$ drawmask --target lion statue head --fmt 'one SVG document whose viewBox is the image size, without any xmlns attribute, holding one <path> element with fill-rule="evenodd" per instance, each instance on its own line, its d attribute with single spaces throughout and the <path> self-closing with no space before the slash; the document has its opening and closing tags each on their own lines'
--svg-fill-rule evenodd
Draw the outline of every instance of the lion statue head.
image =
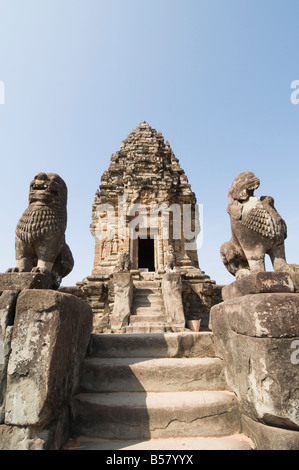
<svg viewBox="0 0 299 470">
<path fill-rule="evenodd" d="M 244 171 L 237 176 L 234 180 L 229 189 L 229 199 L 234 200 L 242 201 L 247 200 L 249 196 L 253 194 L 254 190 L 256 190 L 260 185 L 260 180 L 256 177 L 254 173 L 249 171 Z"/>
<path fill-rule="evenodd" d="M 54 173 L 40 173 L 36 175 L 30 185 L 29 198 L 29 204 L 48 205 L 46 206 L 52 205 L 61 208 L 65 208 L 67 203 L 67 188 L 65 183 L 62 178 L 58 175 Z"/>
</svg>

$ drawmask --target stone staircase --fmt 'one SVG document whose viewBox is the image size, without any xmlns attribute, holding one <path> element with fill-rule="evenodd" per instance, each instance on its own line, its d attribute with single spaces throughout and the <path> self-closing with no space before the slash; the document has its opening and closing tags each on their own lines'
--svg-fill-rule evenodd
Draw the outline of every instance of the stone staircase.
<svg viewBox="0 0 299 470">
<path fill-rule="evenodd" d="M 64 448 L 68 450 L 172 450 L 188 449 L 197 450 L 246 450 L 254 448 L 253 444 L 241 431 L 239 408 L 236 396 L 227 389 L 223 373 L 221 360 L 215 357 L 212 332 L 190 333 L 182 332 L 161 334 L 112 334 L 92 335 L 88 356 L 83 363 L 78 394 L 73 399 L 71 405 L 71 438 Z M 136 309 L 144 308 L 139 304 Z"/>
<path fill-rule="evenodd" d="M 171 326 L 167 324 L 167 319 L 165 313 L 161 285 L 161 280 L 134 280 L 134 294 L 129 322 L 129 324 L 126 328 L 126 333 L 160 333 L 169 331 L 172 331 Z"/>
</svg>

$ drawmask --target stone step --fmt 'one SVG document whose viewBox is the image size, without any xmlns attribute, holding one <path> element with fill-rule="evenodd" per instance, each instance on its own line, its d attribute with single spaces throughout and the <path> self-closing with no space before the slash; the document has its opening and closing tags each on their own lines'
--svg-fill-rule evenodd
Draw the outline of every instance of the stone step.
<svg viewBox="0 0 299 470">
<path fill-rule="evenodd" d="M 145 315 L 146 314 L 151 314 L 149 313 L 158 314 L 165 311 L 165 307 L 164 309 L 164 304 L 160 303 L 156 303 L 148 305 L 145 304 L 133 303 L 131 309 L 132 314 L 137 313 L 142 314 L 143 311 Z"/>
<path fill-rule="evenodd" d="M 238 433 L 240 429 L 240 418 L 236 396 L 230 391 L 192 391 L 191 392 L 135 393 L 101 393 L 79 394 L 74 397 L 71 404 L 72 435 L 121 440 L 148 439 L 197 437 L 216 437 Z"/>
<path fill-rule="evenodd" d="M 124 333 L 129 334 L 164 334 L 168 332 L 169 333 L 178 330 L 174 330 L 173 326 L 168 326 L 166 322 L 161 323 L 155 322 L 157 323 L 141 322 L 143 323 L 135 324 L 131 324 L 125 327 Z"/>
<path fill-rule="evenodd" d="M 164 304 L 161 302 L 157 302 L 150 304 L 148 304 L 144 302 L 133 302 L 131 308 L 132 311 L 134 311 L 138 309 L 144 309 L 148 314 L 150 310 L 157 311 L 165 310 L 164 309 Z"/>
<path fill-rule="evenodd" d="M 134 292 L 134 297 L 138 298 L 139 297 L 157 298 L 161 298 L 162 297 L 162 293 L 160 289 L 135 289 Z"/>
<path fill-rule="evenodd" d="M 133 302 L 142 303 L 147 305 L 150 304 L 162 302 L 164 304 L 162 295 L 156 294 L 151 294 L 149 295 L 134 295 L 133 300 Z"/>
<path fill-rule="evenodd" d="M 157 313 L 153 313 L 152 310 L 147 309 L 146 311 L 142 309 L 137 309 L 135 314 L 131 314 L 129 321 L 129 324 L 144 323 L 166 323 L 166 319 L 162 312 L 162 314 L 161 315 L 161 311 L 157 311 Z M 149 311 L 151 313 L 146 313 Z"/>
<path fill-rule="evenodd" d="M 142 285 L 137 285 L 134 284 L 134 293 L 137 293 L 146 295 L 153 294 L 157 294 L 162 293 L 161 283 L 156 281 L 154 282 L 148 283 L 145 281 L 139 281 L 142 282 Z M 145 286 L 143 284 L 144 284 L 145 282 L 149 285 Z"/>
<path fill-rule="evenodd" d="M 157 303 L 150 304 L 135 302 L 133 302 L 131 308 L 132 313 L 133 313 L 138 310 L 140 310 L 140 314 L 144 309 L 144 313 L 148 314 L 152 311 L 153 313 L 160 312 L 165 310 L 164 305 L 164 304 L 156 302 Z"/>
<path fill-rule="evenodd" d="M 148 334 L 92 334 L 89 349 L 89 356 L 105 358 L 131 357 L 143 358 L 172 357 L 215 357 L 213 334 L 212 332 L 201 332 L 197 333 L 191 332 L 182 332 L 180 333 Z"/>
<path fill-rule="evenodd" d="M 146 289 L 139 289 L 134 291 L 134 298 L 140 299 L 141 300 L 145 298 L 147 298 L 150 300 L 161 299 L 162 297 L 163 299 L 162 294 L 159 290 L 155 291 Z"/>
<path fill-rule="evenodd" d="M 161 287 L 161 281 L 139 280 L 141 281 L 139 281 L 133 280 L 133 284 L 135 288 L 139 288 L 139 289 L 143 288 L 148 289 L 160 289 Z"/>
<path fill-rule="evenodd" d="M 223 390 L 226 386 L 222 368 L 222 361 L 218 358 L 159 358 L 155 359 L 151 358 L 113 358 L 109 359 L 95 358 L 89 358 L 84 361 L 81 373 L 80 388 L 81 392 L 140 392 L 144 391 L 149 392 L 167 392 L 209 390 Z"/>
<path fill-rule="evenodd" d="M 113 440 L 109 441 L 104 439 L 81 436 L 75 439 L 70 439 L 63 450 L 82 450 L 123 451 L 154 451 L 158 450 L 175 451 L 223 450 L 254 450 L 255 446 L 249 438 L 243 434 L 232 434 L 234 435 L 214 438 L 204 437 L 161 439 L 152 439 L 144 441 L 137 440 L 133 441 L 123 440 L 125 441 Z M 149 455 L 148 462 L 152 458 Z"/>
<path fill-rule="evenodd" d="M 164 307 L 154 306 L 156 307 L 143 307 L 137 306 L 139 307 L 133 307 L 132 305 L 130 320 L 132 315 L 135 316 L 139 315 L 140 316 L 151 316 L 164 315 L 164 311 L 165 313 Z"/>
<path fill-rule="evenodd" d="M 153 281 L 158 280 L 162 280 L 162 276 L 157 276 L 157 274 L 153 272 L 140 272 L 139 277 L 140 280 L 149 280 Z"/>
<path fill-rule="evenodd" d="M 164 304 L 163 300 L 161 296 L 156 296 L 153 298 L 154 297 L 138 296 L 140 297 L 135 297 L 133 300 L 132 305 L 143 306 L 147 306 L 152 307 L 150 306 L 155 306 L 159 305 L 164 306 Z"/>
</svg>

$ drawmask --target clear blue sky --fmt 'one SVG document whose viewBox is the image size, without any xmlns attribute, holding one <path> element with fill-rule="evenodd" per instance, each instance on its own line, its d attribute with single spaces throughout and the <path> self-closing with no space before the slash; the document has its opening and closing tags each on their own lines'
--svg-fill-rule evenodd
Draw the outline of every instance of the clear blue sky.
<svg viewBox="0 0 299 470">
<path fill-rule="evenodd" d="M 188 177 L 199 203 L 204 205 L 203 246 L 199 253 L 200 266 L 216 283 L 225 284 L 234 280 L 222 264 L 219 253 L 220 245 L 230 238 L 229 218 L 226 212 L 228 187 L 239 171 L 252 170 L 261 180 L 261 186 L 256 195 L 273 195 L 278 210 L 288 224 L 287 261 L 299 264 L 298 240 L 299 226 L 298 202 L 299 198 L 299 106 L 291 103 L 291 82 L 299 79 L 299 0 L 0 0 L 0 80 L 5 83 L 5 104 L 0 106 L 0 153 L 1 157 L 0 212 L 1 220 L 0 273 L 15 265 L 14 252 L 14 233 L 16 224 L 27 204 L 29 183 L 37 172 L 55 172 L 64 178 L 68 187 L 68 224 L 66 237 L 75 258 L 75 268 L 62 284 L 73 285 L 92 272 L 94 242 L 89 230 L 93 199 L 103 171 L 108 168 L 111 154 L 119 149 L 122 141 L 143 119 L 162 133 L 170 143 Z"/>
</svg>

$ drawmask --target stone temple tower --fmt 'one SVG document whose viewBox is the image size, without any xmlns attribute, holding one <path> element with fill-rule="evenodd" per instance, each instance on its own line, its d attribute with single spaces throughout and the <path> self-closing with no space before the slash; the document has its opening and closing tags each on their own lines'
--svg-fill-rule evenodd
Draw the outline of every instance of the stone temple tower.
<svg viewBox="0 0 299 470">
<path fill-rule="evenodd" d="M 96 331 L 146 332 L 159 331 L 180 331 L 185 328 L 188 320 L 201 319 L 201 329 L 208 329 L 208 315 L 210 307 L 219 301 L 219 290 L 206 274 L 199 268 L 196 239 L 200 230 L 199 213 L 195 195 L 192 191 L 187 178 L 169 144 L 162 135 L 144 121 L 122 141 L 120 150 L 111 156 L 109 169 L 102 175 L 100 186 L 96 193 L 92 211 L 91 232 L 95 240 L 95 254 L 92 274 L 78 284 L 93 308 L 95 315 L 94 327 Z"/>
<path fill-rule="evenodd" d="M 165 268 L 165 258 L 169 245 L 173 247 L 177 265 L 181 267 L 198 266 L 196 243 L 187 243 L 185 232 L 189 229 L 191 237 L 196 240 L 195 230 L 196 200 L 186 176 L 168 143 L 164 141 L 162 134 L 149 126 L 146 122 L 142 122 L 127 138 L 122 144 L 120 151 L 112 155 L 109 168 L 102 176 L 100 189 L 96 194 L 92 212 L 91 232 L 95 238 L 94 272 L 101 270 L 111 271 L 115 267 L 120 252 L 129 253 L 131 269 L 163 272 Z M 189 219 L 184 225 L 184 217 Z"/>
</svg>

